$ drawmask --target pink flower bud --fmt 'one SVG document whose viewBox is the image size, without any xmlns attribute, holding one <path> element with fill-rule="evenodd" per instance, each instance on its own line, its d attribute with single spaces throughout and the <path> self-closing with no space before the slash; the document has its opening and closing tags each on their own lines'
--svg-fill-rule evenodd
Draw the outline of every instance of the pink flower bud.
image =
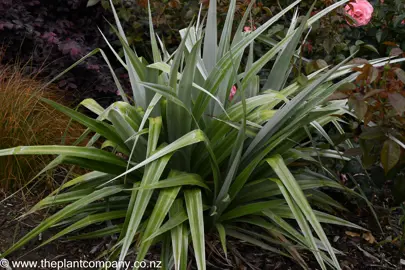
<svg viewBox="0 0 405 270">
<path fill-rule="evenodd" d="M 250 26 L 245 26 L 244 28 L 244 32 L 247 33 L 253 32 L 252 31 Z M 253 26 L 253 30 L 256 30 L 256 26 Z"/>
<path fill-rule="evenodd" d="M 233 99 L 233 98 L 235 95 L 237 91 L 237 89 L 235 85 L 233 85 L 230 92 L 229 99 L 231 102 Z"/>
</svg>

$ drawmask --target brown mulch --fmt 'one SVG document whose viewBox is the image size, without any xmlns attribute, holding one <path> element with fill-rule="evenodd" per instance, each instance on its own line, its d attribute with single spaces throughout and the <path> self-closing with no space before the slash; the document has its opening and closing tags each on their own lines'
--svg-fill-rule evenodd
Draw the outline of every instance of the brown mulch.
<svg viewBox="0 0 405 270">
<path fill-rule="evenodd" d="M 33 249 L 44 239 L 49 238 L 53 234 L 49 231 L 42 234 L 16 252 L 12 254 L 7 258 L 11 261 L 17 260 L 20 261 L 39 261 L 43 259 L 46 259 L 50 261 L 69 260 L 89 260 L 95 257 L 91 252 L 91 247 L 98 244 L 91 241 L 78 241 L 74 242 L 62 241 L 58 241 L 45 246 L 37 250 L 30 252 Z M 23 199 L 18 196 L 14 196 L 0 205 L 0 253 L 8 248 L 26 234 L 32 229 L 39 224 L 43 217 L 43 213 L 31 215 L 22 220 L 17 220 L 17 218 L 27 211 L 32 206 L 37 202 L 31 198 L 27 198 Z M 0 200 L 5 199 L 4 195 Z"/>
</svg>

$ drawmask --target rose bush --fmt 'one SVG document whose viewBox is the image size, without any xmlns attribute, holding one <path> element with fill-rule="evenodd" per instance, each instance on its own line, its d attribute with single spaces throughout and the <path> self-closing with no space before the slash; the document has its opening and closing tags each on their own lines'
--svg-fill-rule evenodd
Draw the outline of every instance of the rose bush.
<svg viewBox="0 0 405 270">
<path fill-rule="evenodd" d="M 405 51 L 405 3 L 401 0 L 387 0 L 383 1 L 379 0 L 352 0 L 343 7 L 335 10 L 313 25 L 312 30 L 302 48 L 303 57 L 313 60 L 323 59 L 329 64 L 336 63 L 358 50 L 357 56 L 363 58 L 370 58 L 382 56 L 387 56 L 391 54 L 398 54 L 399 50 Z M 316 3 L 312 16 L 322 9 L 333 4 L 336 1 L 323 0 Z M 300 13 L 304 13 L 312 5 L 313 1 L 307 0 L 303 0 L 300 6 Z M 285 29 L 283 25 L 280 25 L 277 31 L 273 31 L 273 34 L 284 36 L 288 29 Z M 285 6 L 292 2 L 289 0 L 282 0 L 280 6 Z"/>
</svg>

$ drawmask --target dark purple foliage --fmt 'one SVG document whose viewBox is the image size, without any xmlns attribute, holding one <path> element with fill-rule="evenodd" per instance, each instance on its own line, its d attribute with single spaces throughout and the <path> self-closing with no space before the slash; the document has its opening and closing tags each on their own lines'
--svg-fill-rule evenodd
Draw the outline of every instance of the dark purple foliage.
<svg viewBox="0 0 405 270">
<path fill-rule="evenodd" d="M 106 25 L 104 17 L 110 15 L 100 6 L 86 8 L 87 0 L 0 0 L 0 42 L 5 48 L 5 53 L 2 62 L 13 62 L 17 59 L 23 63 L 30 61 L 30 67 L 33 72 L 41 71 L 42 75 L 49 79 L 57 75 L 83 56 L 98 47 L 105 47 L 105 43 L 98 31 L 97 26 L 102 28 Z M 107 66 L 99 54 L 90 58 L 64 76 L 66 77 L 58 83 L 60 87 L 67 90 L 77 98 L 100 96 L 100 92 L 109 93 L 115 93 L 115 87 Z"/>
</svg>

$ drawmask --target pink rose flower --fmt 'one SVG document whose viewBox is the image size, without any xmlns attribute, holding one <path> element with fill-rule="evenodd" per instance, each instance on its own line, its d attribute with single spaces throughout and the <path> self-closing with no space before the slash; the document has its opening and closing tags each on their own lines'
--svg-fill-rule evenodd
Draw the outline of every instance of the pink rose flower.
<svg viewBox="0 0 405 270">
<path fill-rule="evenodd" d="M 348 23 L 353 26 L 357 27 L 366 25 L 370 22 L 374 10 L 372 5 L 366 0 L 355 0 L 355 2 L 350 2 L 345 8 L 346 13 L 351 16 L 354 20 L 355 21 L 354 25 L 351 24 L 353 23 Z"/>
<path fill-rule="evenodd" d="M 405 25 L 405 20 L 402 20 L 401 23 L 403 25 Z"/>
<path fill-rule="evenodd" d="M 231 102 L 232 100 L 235 95 L 237 91 L 237 89 L 235 85 L 233 85 L 230 92 L 229 99 Z"/>
<path fill-rule="evenodd" d="M 249 26 L 245 26 L 244 28 L 244 32 L 248 33 L 252 32 L 251 27 Z M 256 26 L 255 27 L 254 25 L 253 30 L 256 30 Z"/>
</svg>

